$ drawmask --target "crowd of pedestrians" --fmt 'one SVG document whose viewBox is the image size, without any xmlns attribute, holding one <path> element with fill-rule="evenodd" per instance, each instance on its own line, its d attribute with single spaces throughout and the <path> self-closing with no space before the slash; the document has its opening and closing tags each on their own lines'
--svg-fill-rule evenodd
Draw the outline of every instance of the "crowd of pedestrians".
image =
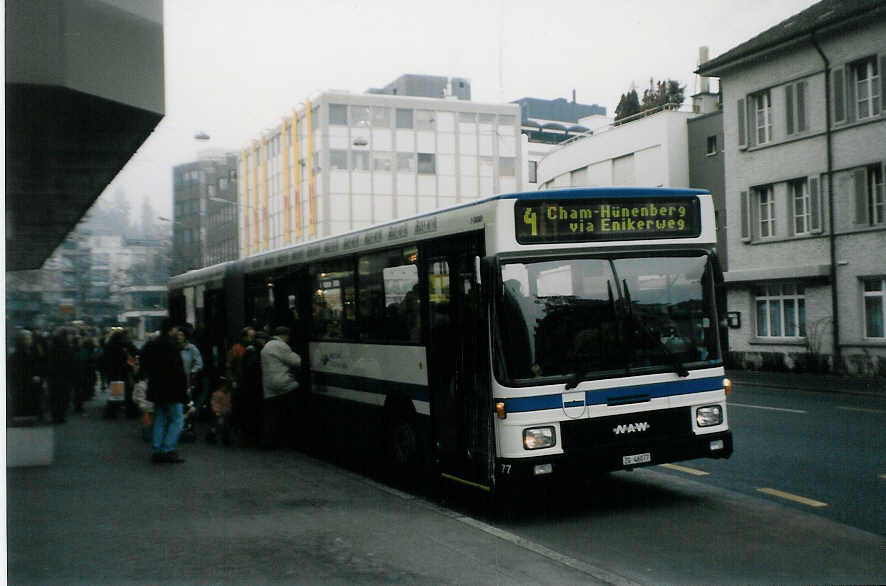
<svg viewBox="0 0 886 586">
<path fill-rule="evenodd" d="M 257 329 L 249 326 L 243 328 L 238 339 L 219 357 L 214 349 L 206 359 L 201 351 L 192 325 L 167 322 L 139 351 L 124 328 L 111 328 L 101 339 L 69 326 L 60 327 L 47 338 L 29 329 L 18 330 L 13 349 L 7 360 L 7 412 L 11 423 L 24 418 L 63 424 L 71 412 L 83 413 L 84 403 L 103 393 L 102 418 L 115 420 L 122 412 L 128 420 L 141 417 L 146 426 L 145 440 L 150 441 L 152 463 L 182 463 L 178 443 L 199 440 L 201 428 L 206 434 L 201 437 L 211 443 L 270 449 L 287 445 L 287 434 L 297 414 L 301 358 L 289 345 L 291 331 L 285 327 Z"/>
</svg>

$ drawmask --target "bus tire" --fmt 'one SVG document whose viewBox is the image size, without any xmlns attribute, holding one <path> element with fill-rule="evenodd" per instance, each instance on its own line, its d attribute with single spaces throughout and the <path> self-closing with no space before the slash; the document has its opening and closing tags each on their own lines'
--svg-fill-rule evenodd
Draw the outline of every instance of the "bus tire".
<svg viewBox="0 0 886 586">
<path fill-rule="evenodd" d="M 384 448 L 382 452 L 384 459 L 383 467 L 387 480 L 410 487 L 417 484 L 421 472 L 419 438 L 414 419 L 403 413 L 390 412 L 385 418 L 383 433 Z"/>
</svg>

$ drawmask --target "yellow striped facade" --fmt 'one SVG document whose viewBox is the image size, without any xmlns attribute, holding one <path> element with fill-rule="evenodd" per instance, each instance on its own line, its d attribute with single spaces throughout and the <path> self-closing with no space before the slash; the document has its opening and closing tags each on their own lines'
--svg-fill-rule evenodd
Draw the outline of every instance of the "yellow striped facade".
<svg viewBox="0 0 886 586">
<path fill-rule="evenodd" d="M 481 104 L 468 101 L 334 92 L 325 92 L 304 101 L 272 129 L 265 130 L 241 151 L 240 214 L 240 255 L 244 257 L 423 212 L 505 192 L 521 190 L 520 116 L 517 104 Z"/>
</svg>

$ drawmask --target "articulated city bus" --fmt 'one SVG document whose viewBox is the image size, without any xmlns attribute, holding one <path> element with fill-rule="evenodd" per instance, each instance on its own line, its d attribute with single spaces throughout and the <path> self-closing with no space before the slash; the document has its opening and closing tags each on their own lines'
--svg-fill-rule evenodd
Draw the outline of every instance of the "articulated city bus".
<svg viewBox="0 0 886 586">
<path fill-rule="evenodd" d="M 293 333 L 290 343 L 306 364 L 303 389 L 311 405 L 291 424 L 306 446 L 360 446 L 382 456 L 377 462 L 411 475 L 432 470 L 434 476 L 488 491 L 534 477 L 619 470 L 702 457 L 727 458 L 733 450 L 727 419 L 721 324 L 724 296 L 716 249 L 712 195 L 700 190 L 649 188 L 582 188 L 502 195 L 278 250 L 174 277 L 170 283 L 170 315 L 197 323 L 222 351 L 244 324 L 289 326 Z"/>
</svg>

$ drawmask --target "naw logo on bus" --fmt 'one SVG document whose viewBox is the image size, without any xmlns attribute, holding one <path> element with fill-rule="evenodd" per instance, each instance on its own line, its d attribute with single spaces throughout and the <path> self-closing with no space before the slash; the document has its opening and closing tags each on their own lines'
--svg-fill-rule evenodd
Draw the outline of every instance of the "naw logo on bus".
<svg viewBox="0 0 886 586">
<path fill-rule="evenodd" d="M 638 422 L 636 423 L 624 424 L 613 427 L 613 433 L 616 435 L 627 434 L 648 431 L 652 426 L 647 422 Z"/>
</svg>

